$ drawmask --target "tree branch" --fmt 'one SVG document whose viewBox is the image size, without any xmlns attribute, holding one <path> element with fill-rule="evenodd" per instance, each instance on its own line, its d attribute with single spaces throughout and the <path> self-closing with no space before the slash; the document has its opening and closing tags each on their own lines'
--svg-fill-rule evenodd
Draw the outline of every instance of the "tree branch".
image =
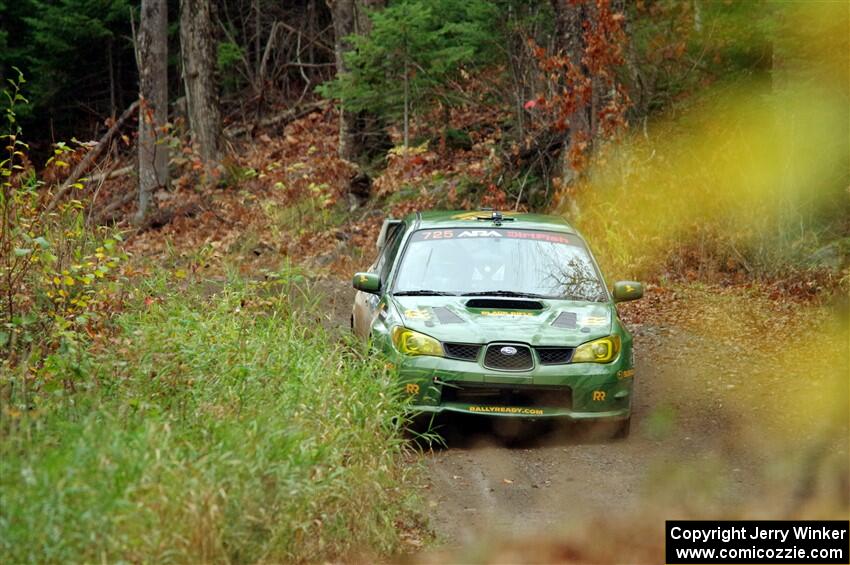
<svg viewBox="0 0 850 565">
<path fill-rule="evenodd" d="M 92 164 L 100 155 L 106 147 L 113 136 L 121 126 L 137 109 L 140 101 L 136 100 L 129 106 L 101 138 L 95 147 L 81 160 L 59 188 L 45 211 L 47 213 L 51 212 L 58 204 L 61 199 L 68 191 L 89 168 Z"/>
<path fill-rule="evenodd" d="M 267 127 L 289 122 L 300 118 L 317 110 L 324 109 L 330 105 L 330 101 L 324 100 L 290 109 L 284 112 L 262 119 L 255 125 L 249 125 L 225 128 L 225 135 L 232 138 L 243 135 L 251 131 L 257 127 Z"/>
</svg>

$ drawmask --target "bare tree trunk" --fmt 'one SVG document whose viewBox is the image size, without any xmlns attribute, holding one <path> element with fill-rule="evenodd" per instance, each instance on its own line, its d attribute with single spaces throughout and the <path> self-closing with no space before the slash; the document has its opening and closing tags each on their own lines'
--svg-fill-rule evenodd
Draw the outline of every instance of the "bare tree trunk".
<svg viewBox="0 0 850 565">
<path fill-rule="evenodd" d="M 404 108 L 403 131 L 403 146 L 406 151 L 409 147 L 409 75 L 408 64 L 405 60 L 404 71 L 405 71 L 404 82 Z"/>
<path fill-rule="evenodd" d="M 335 37 L 335 58 L 338 75 L 348 71 L 343 54 L 352 48 L 347 37 L 356 34 L 367 34 L 372 26 L 367 13 L 371 9 L 377 9 L 385 6 L 387 0 L 326 0 L 332 14 Z M 340 109 L 340 130 L 339 153 L 343 159 L 355 162 L 369 153 L 370 149 L 382 144 L 386 135 L 380 131 L 377 119 L 367 112 L 355 113 Z"/>
<path fill-rule="evenodd" d="M 154 191 L 168 183 L 168 148 L 165 142 L 165 128 L 167 121 L 167 9 L 166 0 L 142 0 L 138 42 L 140 114 L 139 125 L 139 205 L 135 220 L 138 225 L 146 220 L 154 204 L 152 198 Z"/>
<path fill-rule="evenodd" d="M 355 0 L 326 0 L 331 11 L 335 35 L 335 59 L 338 75 L 348 71 L 344 58 L 344 53 L 350 49 L 350 44 L 345 38 L 353 33 L 355 13 L 354 6 Z M 339 154 L 341 158 L 353 161 L 356 157 L 354 149 L 354 141 L 356 126 L 355 114 L 345 111 L 341 106 L 340 111 Z"/>
<path fill-rule="evenodd" d="M 567 0 L 550 0 L 555 14 L 555 23 L 556 33 L 555 44 L 556 50 L 566 55 L 574 67 L 581 70 L 583 66 L 582 60 L 585 52 L 585 43 L 583 35 L 583 22 L 589 18 L 588 8 L 585 3 L 574 3 Z M 573 145 L 582 140 L 589 141 L 591 136 L 593 94 L 586 100 L 580 101 L 570 119 L 568 136 L 563 150 L 563 168 L 564 180 L 568 183 L 574 180 L 578 175 L 578 171 L 574 170 L 570 162 L 569 157 Z"/>
<path fill-rule="evenodd" d="M 208 166 L 212 166 L 219 160 L 220 152 L 221 119 L 215 74 L 215 46 L 213 37 L 212 8 L 210 0 L 180 0 L 180 33 L 181 55 L 191 137 L 197 151 Z"/>
<path fill-rule="evenodd" d="M 255 67 L 255 73 L 261 85 L 262 85 L 262 78 L 260 75 L 260 68 L 262 56 L 261 42 L 262 36 L 262 13 L 259 0 L 254 0 L 253 6 L 254 18 L 254 45 Z"/>
<path fill-rule="evenodd" d="M 114 119 L 117 115 L 116 90 L 113 55 L 113 40 L 109 39 L 107 43 L 109 73 L 110 95 L 110 116 Z"/>
</svg>

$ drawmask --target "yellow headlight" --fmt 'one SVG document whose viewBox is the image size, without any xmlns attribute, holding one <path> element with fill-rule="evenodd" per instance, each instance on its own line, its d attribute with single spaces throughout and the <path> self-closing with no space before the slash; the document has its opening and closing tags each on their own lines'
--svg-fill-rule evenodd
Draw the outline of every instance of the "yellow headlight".
<svg viewBox="0 0 850 565">
<path fill-rule="evenodd" d="M 392 331 L 392 340 L 396 348 L 402 353 L 408 355 L 420 355 L 443 356 L 443 349 L 439 341 L 429 336 L 397 325 Z"/>
<path fill-rule="evenodd" d="M 573 363 L 587 362 L 607 363 L 615 359 L 619 353 L 621 344 L 619 335 L 612 335 L 583 344 L 576 348 L 572 360 Z"/>
</svg>

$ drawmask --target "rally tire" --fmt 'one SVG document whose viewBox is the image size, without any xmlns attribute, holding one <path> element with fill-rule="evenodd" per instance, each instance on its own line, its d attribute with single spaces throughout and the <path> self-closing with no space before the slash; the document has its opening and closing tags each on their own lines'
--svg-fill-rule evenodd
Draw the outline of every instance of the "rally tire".
<svg viewBox="0 0 850 565">
<path fill-rule="evenodd" d="M 627 418 L 617 423 L 612 435 L 612 439 L 617 440 L 627 440 L 630 434 L 631 416 Z"/>
</svg>

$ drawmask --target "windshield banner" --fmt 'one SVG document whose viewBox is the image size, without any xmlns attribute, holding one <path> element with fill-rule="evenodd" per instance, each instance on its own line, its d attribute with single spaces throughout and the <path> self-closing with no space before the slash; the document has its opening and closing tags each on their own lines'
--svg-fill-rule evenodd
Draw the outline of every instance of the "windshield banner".
<svg viewBox="0 0 850 565">
<path fill-rule="evenodd" d="M 570 245 L 580 245 L 578 238 L 569 238 L 563 234 L 540 230 L 518 230 L 496 229 L 436 229 L 420 230 L 413 233 L 410 239 L 411 242 L 416 242 L 445 239 L 498 238 L 542 241 L 559 244 Z"/>
</svg>

